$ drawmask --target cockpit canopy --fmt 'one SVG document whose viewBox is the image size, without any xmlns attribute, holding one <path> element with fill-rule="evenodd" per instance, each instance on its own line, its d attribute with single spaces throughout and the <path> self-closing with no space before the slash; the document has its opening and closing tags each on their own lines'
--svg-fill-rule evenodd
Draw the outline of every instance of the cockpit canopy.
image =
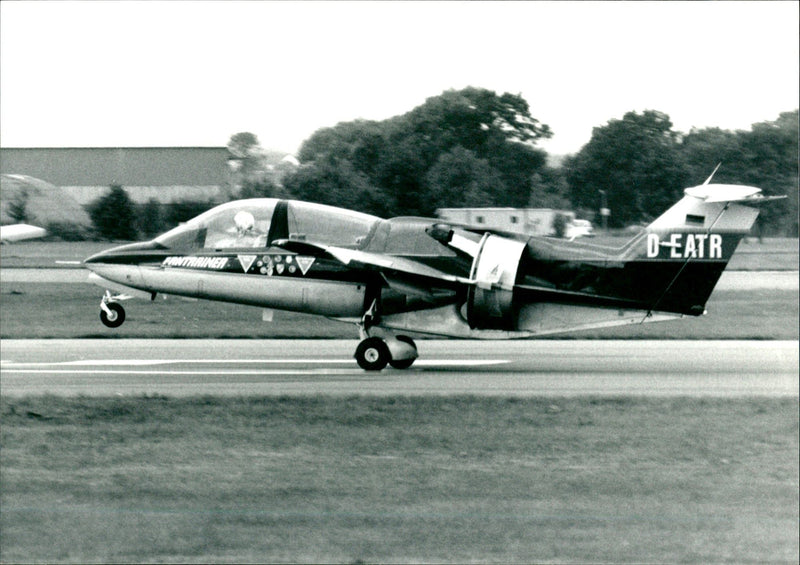
<svg viewBox="0 0 800 565">
<path fill-rule="evenodd" d="M 359 249 L 364 246 L 379 222 L 379 218 L 362 213 L 314 203 L 264 198 L 234 201 L 220 205 L 157 237 L 156 242 L 169 248 L 199 248 L 214 249 L 237 248 L 263 248 L 280 239 L 298 240 Z"/>
</svg>

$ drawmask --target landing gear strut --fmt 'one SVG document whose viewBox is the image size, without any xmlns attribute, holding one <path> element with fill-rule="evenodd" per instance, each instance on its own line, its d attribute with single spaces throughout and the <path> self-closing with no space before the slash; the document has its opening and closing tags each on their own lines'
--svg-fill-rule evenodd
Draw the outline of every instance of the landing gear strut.
<svg viewBox="0 0 800 565">
<path fill-rule="evenodd" d="M 363 369 L 369 371 L 379 371 L 385 368 L 387 364 L 397 369 L 406 369 L 410 367 L 418 356 L 416 345 L 410 337 L 401 335 L 396 337 L 392 336 L 380 337 L 369 335 L 369 331 L 376 321 L 376 312 L 377 300 L 365 313 L 359 326 L 359 332 L 362 339 L 358 346 L 354 355 L 359 366 Z"/>
<path fill-rule="evenodd" d="M 125 310 L 118 302 L 114 302 L 110 292 L 106 291 L 100 304 L 100 318 L 103 324 L 110 328 L 116 328 L 122 325 L 125 320 Z"/>
</svg>

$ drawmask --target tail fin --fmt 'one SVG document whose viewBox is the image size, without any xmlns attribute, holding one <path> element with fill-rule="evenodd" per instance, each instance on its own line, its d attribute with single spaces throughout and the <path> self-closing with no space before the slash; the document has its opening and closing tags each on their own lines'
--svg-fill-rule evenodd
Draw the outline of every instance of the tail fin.
<svg viewBox="0 0 800 565">
<path fill-rule="evenodd" d="M 775 199 L 761 196 L 761 190 L 755 187 L 715 184 L 704 184 L 686 190 L 683 198 L 646 228 L 646 254 L 638 260 L 649 263 L 655 276 L 663 277 L 661 283 L 653 286 L 663 286 L 650 307 L 650 311 L 664 311 L 695 315 L 704 314 L 706 302 L 742 238 L 751 230 L 759 212 L 748 205 Z"/>
</svg>

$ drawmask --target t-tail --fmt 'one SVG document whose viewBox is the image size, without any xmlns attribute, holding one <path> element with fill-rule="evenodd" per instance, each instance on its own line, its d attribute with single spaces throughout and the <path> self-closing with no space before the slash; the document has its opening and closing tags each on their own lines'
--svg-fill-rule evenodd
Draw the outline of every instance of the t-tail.
<svg viewBox="0 0 800 565">
<path fill-rule="evenodd" d="M 648 281 L 655 292 L 648 307 L 651 312 L 660 311 L 694 315 L 704 314 L 706 302 L 741 240 L 749 233 L 759 213 L 752 205 L 784 197 L 763 197 L 759 188 L 735 185 L 706 184 L 686 189 L 684 197 L 646 228 L 643 241 L 638 244 L 636 262 L 641 270 L 649 273 Z"/>
</svg>

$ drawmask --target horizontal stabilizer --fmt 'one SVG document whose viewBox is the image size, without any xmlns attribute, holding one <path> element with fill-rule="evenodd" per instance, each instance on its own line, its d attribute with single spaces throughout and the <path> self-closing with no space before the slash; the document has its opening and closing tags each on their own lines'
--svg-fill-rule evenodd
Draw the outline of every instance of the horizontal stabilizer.
<svg viewBox="0 0 800 565">
<path fill-rule="evenodd" d="M 727 202 L 760 203 L 786 198 L 786 195 L 767 197 L 761 194 L 761 189 L 754 187 L 738 185 L 714 184 L 707 184 L 685 189 L 684 194 L 697 198 L 707 203 Z"/>
</svg>

